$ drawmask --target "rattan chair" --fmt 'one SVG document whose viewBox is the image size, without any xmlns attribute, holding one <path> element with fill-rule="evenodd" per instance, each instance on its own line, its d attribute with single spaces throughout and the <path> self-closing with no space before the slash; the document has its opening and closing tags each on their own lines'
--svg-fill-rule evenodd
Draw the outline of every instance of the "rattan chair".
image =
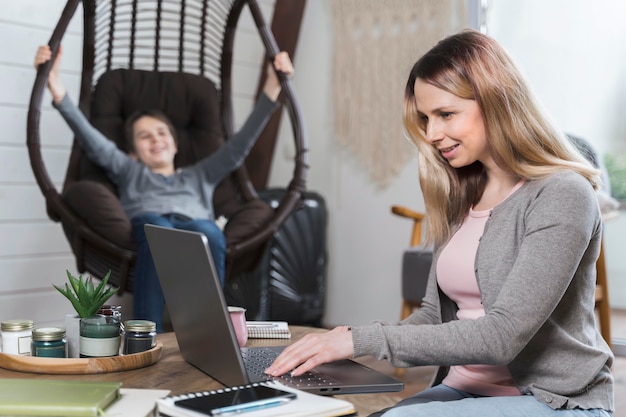
<svg viewBox="0 0 626 417">
<path fill-rule="evenodd" d="M 55 57 L 69 23 L 81 3 L 83 11 L 83 64 L 78 105 L 96 127 L 122 148 L 123 120 L 138 107 L 159 108 L 171 118 L 177 130 L 180 149 L 175 164 L 182 166 L 196 161 L 217 148 L 234 130 L 231 76 L 234 40 L 242 10 L 248 7 L 268 59 L 278 53 L 278 48 L 255 0 L 69 0 L 49 42 Z M 112 283 L 120 288 L 120 292 L 132 291 L 134 262 L 136 254 L 128 220 L 121 209 L 115 189 L 101 170 L 90 162 L 77 145 L 73 146 L 62 190 L 58 191 L 51 179 L 42 156 L 42 141 L 46 135 L 40 130 L 41 105 L 52 60 L 38 69 L 29 106 L 27 125 L 27 144 L 33 172 L 45 198 L 49 217 L 62 225 L 76 259 L 78 271 L 102 278 L 110 270 Z M 264 246 L 294 209 L 301 205 L 306 183 L 306 140 L 301 112 L 290 81 L 280 74 L 282 88 L 281 100 L 289 115 L 295 148 L 293 177 L 287 186 L 287 191 L 277 207 L 270 207 L 259 198 L 244 165 L 216 189 L 214 203 L 216 216 L 223 215 L 229 219 L 225 232 L 227 239 L 227 275 L 232 276 L 251 268 L 262 255 Z M 196 117 L 204 125 L 195 127 L 187 114 L 199 110 L 207 117 Z M 199 101 L 201 109 L 192 108 Z M 154 91 L 154 98 L 147 92 Z"/>
</svg>

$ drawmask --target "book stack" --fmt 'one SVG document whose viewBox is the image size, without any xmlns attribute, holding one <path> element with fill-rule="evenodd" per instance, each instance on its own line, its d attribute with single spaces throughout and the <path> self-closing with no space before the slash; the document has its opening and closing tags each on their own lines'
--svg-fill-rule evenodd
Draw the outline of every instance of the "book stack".
<svg viewBox="0 0 626 417">
<path fill-rule="evenodd" d="M 281 321 L 247 321 L 248 338 L 256 339 L 257 338 L 274 338 L 287 339 L 291 337 L 291 334 L 287 322 Z"/>
</svg>

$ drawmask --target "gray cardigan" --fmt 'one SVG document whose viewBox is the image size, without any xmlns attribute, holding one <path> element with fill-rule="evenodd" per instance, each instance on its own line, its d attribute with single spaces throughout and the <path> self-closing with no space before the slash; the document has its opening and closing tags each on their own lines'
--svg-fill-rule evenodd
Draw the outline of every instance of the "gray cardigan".
<svg viewBox="0 0 626 417">
<path fill-rule="evenodd" d="M 146 166 L 118 148 L 114 143 L 93 127 L 67 96 L 57 105 L 53 103 L 76 135 L 81 147 L 86 153 L 90 160 L 105 169 L 110 180 L 118 187 L 121 204 L 130 219 L 142 213 L 149 212 L 161 214 L 176 213 L 195 219 L 200 218 L 214 220 L 213 199 L 214 188 L 228 175 L 240 166 L 259 136 L 278 104 L 262 93 L 254 109 L 238 132 L 231 137 L 213 153 L 193 165 L 178 169 L 174 175 L 167 177 L 153 172 Z"/>
<path fill-rule="evenodd" d="M 562 172 L 543 179 L 528 181 L 491 212 L 478 248 L 475 263 L 475 270 L 486 315 L 476 320 L 457 320 L 455 304 L 437 288 L 436 267 L 431 269 L 428 286 L 422 307 L 402 322 L 396 323 L 375 322 L 369 325 L 353 327 L 354 357 L 369 355 L 388 360 L 396 366 L 482 364 L 507 365 L 517 386 L 523 394 L 530 394 L 554 409 L 579 407 L 585 409 L 598 408 L 613 411 L 613 378 L 610 371 L 614 356 L 594 324 L 595 263 L 599 253 L 601 240 L 601 218 L 594 190 L 582 176 L 572 172 Z M 433 265 L 437 262 L 441 247 L 435 253 Z"/>
</svg>

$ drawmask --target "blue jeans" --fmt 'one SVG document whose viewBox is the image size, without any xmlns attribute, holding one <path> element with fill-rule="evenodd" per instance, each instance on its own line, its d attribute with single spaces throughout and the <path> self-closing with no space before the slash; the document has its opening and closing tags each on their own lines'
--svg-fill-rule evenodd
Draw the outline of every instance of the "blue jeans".
<svg viewBox="0 0 626 417">
<path fill-rule="evenodd" d="M 580 409 L 569 410 L 565 409 L 553 410 L 530 395 L 501 397 L 488 397 L 474 395 L 440 384 L 401 401 L 393 407 L 383 411 L 382 414 L 373 414 L 385 417 L 456 417 L 460 416 L 467 417 L 611 417 L 612 413 L 599 409 L 584 410 Z"/>
<path fill-rule="evenodd" d="M 137 257 L 134 271 L 133 304 L 133 318 L 155 321 L 158 333 L 163 332 L 163 315 L 165 302 L 152 257 L 145 234 L 144 225 L 150 224 L 204 233 L 207 237 L 217 273 L 223 286 L 225 271 L 226 238 L 214 221 L 201 219 L 190 219 L 174 214 L 161 215 L 154 213 L 143 213 L 131 219 L 132 230 L 137 247 Z"/>
</svg>

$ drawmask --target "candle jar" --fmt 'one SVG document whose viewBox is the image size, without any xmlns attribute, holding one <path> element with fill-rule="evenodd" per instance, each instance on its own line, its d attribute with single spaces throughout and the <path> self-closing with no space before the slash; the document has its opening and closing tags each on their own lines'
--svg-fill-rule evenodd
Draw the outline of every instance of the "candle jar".
<svg viewBox="0 0 626 417">
<path fill-rule="evenodd" d="M 121 306 L 119 305 L 111 305 L 105 304 L 100 307 L 96 314 L 98 315 L 111 316 L 117 319 L 120 323 L 122 322 L 121 317 L 122 317 L 121 310 Z"/>
<path fill-rule="evenodd" d="M 145 320 L 129 320 L 124 323 L 122 337 L 122 346 L 121 350 L 123 355 L 138 353 L 152 349 L 156 344 L 156 323 Z"/>
<path fill-rule="evenodd" d="M 9 320 L 0 323 L 0 330 L 2 338 L 2 352 L 12 354 L 27 356 L 31 356 L 31 346 L 32 330 L 34 324 L 32 320 Z"/>
<path fill-rule="evenodd" d="M 102 357 L 115 356 L 119 354 L 120 338 L 120 322 L 116 317 L 99 315 L 91 317 L 82 318 L 80 324 L 80 336 L 79 345 L 80 357 Z"/>
<path fill-rule="evenodd" d="M 47 328 L 42 328 L 34 329 L 32 333 L 31 351 L 32 356 L 41 357 L 64 358 L 67 356 L 66 345 L 65 329 L 54 327 Z"/>
</svg>

